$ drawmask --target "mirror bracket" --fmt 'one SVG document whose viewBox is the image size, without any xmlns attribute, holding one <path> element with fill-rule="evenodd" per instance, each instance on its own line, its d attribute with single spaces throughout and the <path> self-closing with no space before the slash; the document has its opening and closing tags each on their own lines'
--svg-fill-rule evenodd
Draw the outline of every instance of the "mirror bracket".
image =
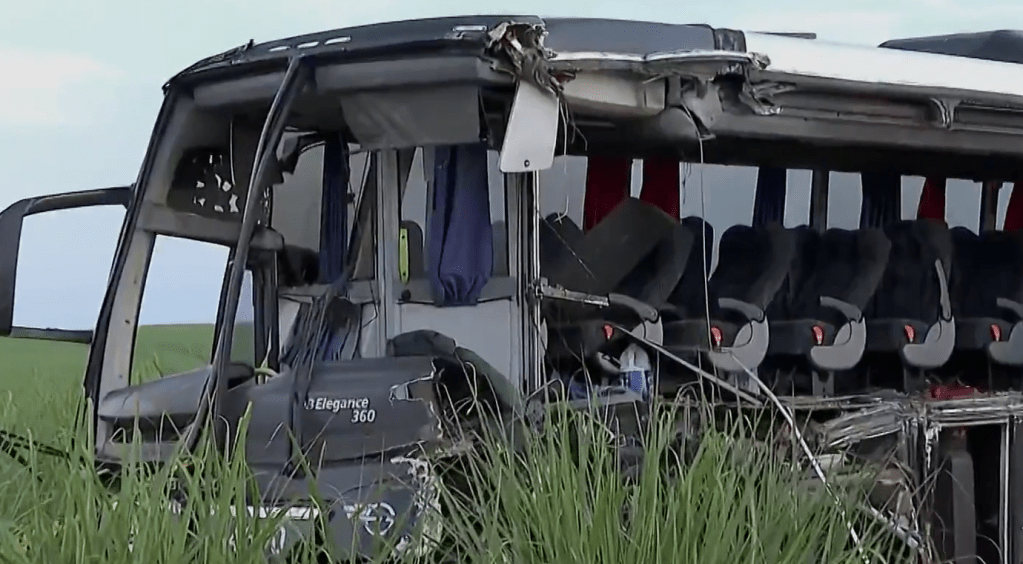
<svg viewBox="0 0 1023 564">
<path fill-rule="evenodd" d="M 121 205 L 128 209 L 133 193 L 133 186 L 118 187 L 63 193 L 27 198 L 16 202 L 0 213 L 0 337 L 29 338 L 88 343 L 92 340 L 93 332 L 46 328 L 33 328 L 13 326 L 14 298 L 18 258 L 24 219 L 30 216 L 55 211 L 97 206 Z"/>
<path fill-rule="evenodd" d="M 553 164 L 560 120 L 560 101 L 555 93 L 525 80 L 520 80 L 513 100 L 499 158 L 499 167 L 502 173 L 516 173 L 531 172 L 549 169 Z"/>
</svg>

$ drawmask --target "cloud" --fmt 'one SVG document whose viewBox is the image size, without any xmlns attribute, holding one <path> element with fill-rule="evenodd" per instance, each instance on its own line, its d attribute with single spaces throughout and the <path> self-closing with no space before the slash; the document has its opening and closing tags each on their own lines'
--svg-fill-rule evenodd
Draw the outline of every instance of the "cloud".
<svg viewBox="0 0 1023 564">
<path fill-rule="evenodd" d="M 88 101 L 82 97 L 84 87 L 99 85 L 104 81 L 117 80 L 122 75 L 117 70 L 87 56 L 67 52 L 18 49 L 0 47 L 0 75 L 6 78 L 0 84 L 0 125 L 7 126 L 30 125 L 63 125 L 84 121 L 89 114 Z"/>
</svg>

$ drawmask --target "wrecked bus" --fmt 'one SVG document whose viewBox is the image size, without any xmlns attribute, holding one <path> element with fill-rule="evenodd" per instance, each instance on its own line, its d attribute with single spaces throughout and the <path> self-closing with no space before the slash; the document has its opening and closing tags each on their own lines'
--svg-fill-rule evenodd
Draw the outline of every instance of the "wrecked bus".
<svg viewBox="0 0 1023 564">
<path fill-rule="evenodd" d="M 1023 187 L 1017 186 L 1023 157 L 1023 37 L 1018 31 L 893 41 L 879 47 L 839 46 L 804 36 L 633 21 L 513 16 L 468 16 L 374 24 L 246 45 L 200 61 L 170 79 L 139 175 L 129 187 L 44 196 L 16 203 L 0 214 L 0 335 L 89 342 L 84 389 L 98 460 L 117 466 L 133 436 L 143 440 L 143 457 L 158 462 L 206 432 L 224 433 L 250 408 L 248 463 L 259 480 L 265 506 L 302 503 L 312 481 L 345 509 L 328 520 L 338 545 L 369 553 L 374 534 L 416 543 L 409 530 L 430 512 L 430 466 L 418 453 L 445 447 L 463 418 L 457 399 L 472 394 L 501 413 L 523 414 L 526 405 L 556 397 L 626 406 L 673 399 L 694 382 L 710 388 L 721 405 L 771 405 L 810 427 L 798 439 L 825 451 L 855 450 L 861 458 L 899 463 L 884 469 L 889 494 L 875 509 L 925 559 L 1014 563 L 1023 556 L 1023 394 Z M 28 215 L 98 205 L 124 205 L 126 212 L 99 317 L 91 333 L 15 326 L 12 315 L 21 225 Z M 146 383 L 130 381 L 139 308 L 157 235 L 218 244 L 229 249 L 208 366 Z M 703 195 L 737 187 L 753 192 L 749 216 L 731 226 L 707 222 Z M 942 200 L 945 188 L 977 195 L 981 207 L 976 228 L 946 225 Z M 860 197 L 858 223 L 836 227 L 834 199 L 845 210 Z M 367 477 L 360 463 L 371 452 L 380 474 Z M 316 475 L 294 471 L 302 456 Z M 905 204 L 922 187 L 919 211 Z M 999 197 L 1012 199 L 999 223 Z"/>
</svg>

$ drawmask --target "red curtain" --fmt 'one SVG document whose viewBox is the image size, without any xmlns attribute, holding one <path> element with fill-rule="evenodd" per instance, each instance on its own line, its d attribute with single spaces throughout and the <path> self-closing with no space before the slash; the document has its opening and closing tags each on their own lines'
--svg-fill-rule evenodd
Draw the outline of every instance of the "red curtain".
<svg viewBox="0 0 1023 564">
<path fill-rule="evenodd" d="M 605 217 L 619 204 L 630 195 L 632 159 L 621 157 L 591 156 L 587 160 L 586 191 L 584 201 L 584 230 L 588 231 Z M 644 160 L 640 200 L 655 206 L 676 219 L 680 219 L 680 164 L 678 160 L 661 157 Z"/>
<path fill-rule="evenodd" d="M 927 178 L 924 183 L 918 207 L 917 218 L 938 220 L 944 222 L 946 221 L 945 211 L 946 195 L 946 178 Z"/>
<path fill-rule="evenodd" d="M 643 161 L 643 179 L 640 199 L 657 207 L 677 220 L 680 218 L 680 164 L 678 160 L 659 157 Z"/>
<path fill-rule="evenodd" d="M 588 231 L 598 223 L 629 195 L 631 180 L 631 159 L 622 157 L 612 157 L 592 156 L 587 159 L 587 169 L 584 201 L 583 226 L 584 231 Z"/>
<path fill-rule="evenodd" d="M 1007 231 L 1011 231 L 1023 229 L 1023 180 L 1014 184 L 1012 190 L 1004 222 L 1003 230 Z"/>
</svg>

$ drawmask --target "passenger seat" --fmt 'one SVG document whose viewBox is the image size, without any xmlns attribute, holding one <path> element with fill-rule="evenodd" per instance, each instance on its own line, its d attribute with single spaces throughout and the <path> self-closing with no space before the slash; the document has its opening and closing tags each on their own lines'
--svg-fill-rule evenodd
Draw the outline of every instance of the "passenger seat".
<svg viewBox="0 0 1023 564">
<path fill-rule="evenodd" d="M 955 251 L 954 265 L 951 280 L 952 304 L 956 322 L 955 370 L 978 372 L 978 367 L 990 363 L 1004 367 L 1023 368 L 1023 232 L 992 231 L 979 235 L 961 226 L 951 230 Z"/>
<path fill-rule="evenodd" d="M 665 263 L 678 263 L 677 272 L 670 272 L 671 268 L 647 270 L 656 277 L 667 276 L 664 280 L 645 284 L 633 297 L 643 300 L 649 298 L 655 301 L 661 293 L 666 298 L 681 276 L 681 270 L 692 246 L 692 239 L 688 232 L 680 227 L 679 223 L 658 208 L 634 198 L 627 198 L 599 223 L 578 239 L 574 245 L 568 240 L 553 242 L 562 246 L 559 260 L 549 260 L 547 276 L 551 282 L 571 290 L 598 295 L 606 295 L 617 291 L 636 269 L 654 253 Z M 667 243 L 675 253 L 665 253 L 661 250 Z"/>
<path fill-rule="evenodd" d="M 550 332 L 548 355 L 555 361 L 570 361 L 579 357 L 588 358 L 604 351 L 617 336 L 608 323 L 625 326 L 657 344 L 662 343 L 659 305 L 664 304 L 681 278 L 693 246 L 693 239 L 689 231 L 659 208 L 629 197 L 585 235 L 566 218 L 547 218 L 541 232 L 541 273 L 551 284 L 569 290 L 600 297 L 611 297 L 612 306 L 607 308 L 560 300 L 547 300 L 544 310 Z"/>
<path fill-rule="evenodd" d="M 793 229 L 797 240 L 798 252 L 790 272 L 788 291 L 778 296 L 769 311 L 771 336 L 767 362 L 777 371 L 812 378 L 810 389 L 814 395 L 831 396 L 835 391 L 835 374 L 854 368 L 860 361 L 866 349 L 867 327 L 862 315 L 879 286 L 888 261 L 891 245 L 884 233 L 877 229 L 848 230 L 833 228 L 820 235 L 807 226 Z"/>
<path fill-rule="evenodd" d="M 747 369 L 756 371 L 766 355 L 770 339 L 766 310 L 783 285 L 796 254 L 795 235 L 778 224 L 762 227 L 734 226 L 725 231 L 719 245 L 719 263 L 709 282 L 704 295 L 702 268 L 695 270 L 687 269 L 680 283 L 689 288 L 688 296 L 677 292 L 672 296 L 680 301 L 672 304 L 684 313 L 684 318 L 664 321 L 664 347 L 676 354 L 701 352 L 716 369 L 735 376 L 736 383 L 746 382 L 746 378 L 740 377 Z"/>
<path fill-rule="evenodd" d="M 913 390 L 922 387 L 924 374 L 944 365 L 950 359 L 956 340 L 956 328 L 951 305 L 949 282 L 953 254 L 951 234 L 944 222 L 926 219 L 898 221 L 886 227 L 885 232 L 891 244 L 889 259 L 880 285 L 867 310 L 867 361 L 863 364 L 871 376 L 879 374 L 886 376 L 901 369 L 904 387 Z"/>
</svg>

